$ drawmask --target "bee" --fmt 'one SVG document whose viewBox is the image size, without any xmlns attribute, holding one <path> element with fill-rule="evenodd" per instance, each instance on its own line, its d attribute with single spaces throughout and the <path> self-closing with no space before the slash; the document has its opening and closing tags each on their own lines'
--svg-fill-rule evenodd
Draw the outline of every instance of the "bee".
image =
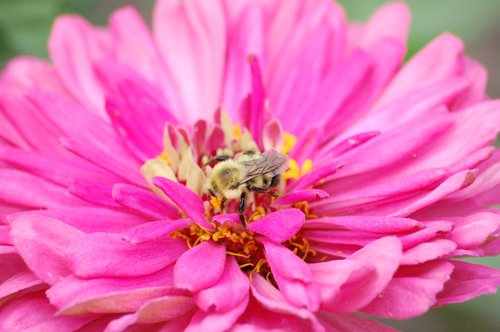
<svg viewBox="0 0 500 332">
<path fill-rule="evenodd" d="M 287 156 L 274 150 L 267 150 L 261 154 L 254 151 L 247 151 L 239 153 L 232 158 L 225 156 L 218 156 L 208 162 L 218 162 L 214 167 L 207 181 L 206 188 L 210 195 L 218 197 L 222 196 L 221 209 L 223 209 L 226 200 L 240 198 L 240 202 L 238 212 L 241 220 L 245 209 L 245 200 L 247 192 L 266 193 L 274 196 L 278 195 L 269 189 L 277 186 L 280 180 L 280 175 L 288 169 L 288 160 Z"/>
</svg>

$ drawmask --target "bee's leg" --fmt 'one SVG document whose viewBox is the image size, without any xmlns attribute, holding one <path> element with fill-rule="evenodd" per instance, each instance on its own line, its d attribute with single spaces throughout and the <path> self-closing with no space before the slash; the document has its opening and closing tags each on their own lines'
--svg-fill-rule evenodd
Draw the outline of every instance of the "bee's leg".
<svg viewBox="0 0 500 332">
<path fill-rule="evenodd" d="M 265 193 L 270 195 L 274 197 L 278 197 L 280 196 L 276 193 L 272 191 L 271 191 L 267 188 L 262 188 L 251 186 L 250 187 L 249 185 L 248 190 L 259 193 Z"/>
<path fill-rule="evenodd" d="M 240 197 L 240 201 L 238 211 L 239 218 L 243 225 L 246 225 L 245 219 L 243 215 L 243 214 L 245 211 L 245 206 L 246 194 L 243 192 Z"/>
<path fill-rule="evenodd" d="M 221 211 L 224 209 L 226 201 L 226 197 L 224 196 L 221 201 L 220 208 Z"/>
</svg>

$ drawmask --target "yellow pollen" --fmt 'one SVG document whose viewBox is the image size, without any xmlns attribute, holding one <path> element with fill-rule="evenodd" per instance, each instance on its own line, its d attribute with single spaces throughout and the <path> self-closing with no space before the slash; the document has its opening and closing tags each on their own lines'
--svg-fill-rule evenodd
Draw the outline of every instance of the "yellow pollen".
<svg viewBox="0 0 500 332">
<path fill-rule="evenodd" d="M 222 198 L 220 197 L 211 197 L 210 199 L 210 203 L 215 209 L 220 210 L 221 210 L 222 200 Z"/>
<path fill-rule="evenodd" d="M 289 161 L 289 169 L 283 174 L 283 178 L 286 180 L 291 179 L 298 179 L 300 176 L 300 172 L 299 167 L 296 161 L 295 160 L 290 158 Z"/>
<path fill-rule="evenodd" d="M 291 158 L 289 160 L 289 169 L 283 174 L 283 178 L 286 180 L 291 179 L 297 179 L 312 170 L 313 163 L 312 160 L 308 159 L 303 163 L 301 167 L 300 168 L 297 162 L 297 161 Z"/>
<path fill-rule="evenodd" d="M 286 132 L 284 134 L 284 142 L 283 146 L 281 150 L 281 153 L 286 154 L 288 154 L 293 148 L 297 141 L 297 138 L 293 135 Z"/>
<path fill-rule="evenodd" d="M 239 125 L 234 125 L 233 128 L 234 135 L 236 139 L 242 139 L 242 134 L 241 129 Z"/>
<path fill-rule="evenodd" d="M 293 207 L 300 210 L 305 214 L 307 220 L 308 219 L 313 219 L 318 218 L 318 215 L 312 214 L 309 210 L 308 202 L 301 202 L 293 204 Z"/>
<path fill-rule="evenodd" d="M 301 170 L 301 175 L 303 175 L 311 171 L 312 170 L 312 166 L 313 164 L 311 159 L 307 159 L 302 165 Z"/>
<path fill-rule="evenodd" d="M 157 157 L 162 160 L 163 160 L 169 164 L 171 163 L 171 162 L 166 151 L 164 151 Z"/>
<path fill-rule="evenodd" d="M 260 206 L 258 206 L 252 214 L 249 219 L 249 221 L 254 221 L 259 219 L 265 216 L 266 214 L 266 212 L 264 208 Z"/>
</svg>

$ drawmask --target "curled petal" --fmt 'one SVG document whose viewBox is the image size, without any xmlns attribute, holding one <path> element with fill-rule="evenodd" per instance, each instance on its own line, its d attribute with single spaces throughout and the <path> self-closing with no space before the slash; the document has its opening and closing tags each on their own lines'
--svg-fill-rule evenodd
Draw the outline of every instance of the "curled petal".
<svg viewBox="0 0 500 332">
<path fill-rule="evenodd" d="M 11 221 L 12 229 L 11 235 L 16 249 L 30 269 L 37 277 L 49 284 L 54 284 L 71 273 L 67 264 L 64 251 L 70 244 L 81 239 L 85 236 L 82 232 L 57 220 L 47 217 L 31 215 L 18 214 L 8 217 Z M 44 257 L 43 261 L 39 257 Z"/>
<path fill-rule="evenodd" d="M 496 292 L 499 284 L 500 286 L 500 271 L 497 269 L 485 266 L 457 261 L 452 261 L 454 269 L 450 279 L 446 284 L 442 292 L 438 294 L 436 305 L 439 306 L 452 303 L 460 303 L 484 294 L 492 294 Z"/>
<path fill-rule="evenodd" d="M 425 263 L 417 267 L 402 268 L 395 276 L 384 290 L 369 305 L 362 309 L 364 312 L 384 318 L 407 319 L 421 315 L 427 311 L 436 302 L 436 296 L 443 288 L 453 270 L 453 264 L 445 261 L 435 261 Z"/>
<path fill-rule="evenodd" d="M 167 178 L 155 177 L 152 182 L 167 195 L 185 214 L 193 219 L 196 223 L 209 229 L 214 227 L 208 223 L 205 217 L 203 203 L 200 197 L 196 194 L 184 186 Z"/>
<path fill-rule="evenodd" d="M 259 240 L 264 246 L 267 260 L 270 266 L 274 277 L 283 295 L 291 304 L 300 308 L 306 308 L 312 311 L 318 310 L 320 303 L 320 299 L 319 288 L 312 282 L 313 277 L 311 271 L 305 262 L 286 248 L 271 241 L 266 239 Z"/>
<path fill-rule="evenodd" d="M 196 296 L 196 303 L 198 307 L 207 312 L 225 312 L 235 307 L 248 296 L 249 284 L 249 279 L 241 270 L 233 257 L 228 257 L 226 260 L 224 271 L 218 282 L 213 286 L 200 291 Z M 231 293 L 231 297 L 227 295 Z"/>
<path fill-rule="evenodd" d="M 356 278 L 348 278 L 347 283 L 338 290 L 338 295 L 328 302 L 323 304 L 327 310 L 334 312 L 352 312 L 360 309 L 369 303 L 388 285 L 400 263 L 402 253 L 401 244 L 397 238 L 393 237 L 385 237 L 371 243 L 347 258 L 345 259 L 359 261 L 368 267 L 364 267 L 353 264 L 350 268 L 344 271 L 348 273 L 355 273 Z M 370 273 L 369 268 L 375 269 Z M 332 263 L 332 268 L 336 267 Z"/>
<path fill-rule="evenodd" d="M 305 221 L 305 217 L 304 213 L 297 209 L 285 209 L 267 215 L 262 218 L 252 222 L 248 225 L 247 229 L 259 234 L 263 235 L 272 240 L 278 243 L 283 242 L 289 239 L 299 231 Z"/>
<path fill-rule="evenodd" d="M 226 250 L 225 246 L 216 244 L 211 242 L 204 242 L 189 250 L 179 257 L 175 265 L 174 272 L 174 282 L 175 286 L 182 289 L 186 289 L 192 292 L 197 292 L 201 290 L 215 285 L 223 274 L 226 258 Z"/>
</svg>

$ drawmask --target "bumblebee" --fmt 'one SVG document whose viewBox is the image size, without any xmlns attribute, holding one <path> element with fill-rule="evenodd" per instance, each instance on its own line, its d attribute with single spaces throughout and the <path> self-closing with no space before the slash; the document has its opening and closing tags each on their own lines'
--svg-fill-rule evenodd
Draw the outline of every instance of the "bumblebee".
<svg viewBox="0 0 500 332">
<path fill-rule="evenodd" d="M 232 158 L 227 156 L 218 156 L 208 162 L 218 162 L 214 167 L 207 180 L 206 189 L 211 196 L 222 197 L 221 206 L 222 210 L 226 200 L 240 198 L 240 202 L 238 211 L 241 219 L 245 208 L 246 192 L 266 193 L 274 196 L 278 195 L 269 189 L 277 186 L 280 180 L 280 176 L 288 167 L 288 160 L 287 156 L 274 150 L 267 150 L 261 154 L 253 151 L 247 151 L 239 153 Z"/>
</svg>

